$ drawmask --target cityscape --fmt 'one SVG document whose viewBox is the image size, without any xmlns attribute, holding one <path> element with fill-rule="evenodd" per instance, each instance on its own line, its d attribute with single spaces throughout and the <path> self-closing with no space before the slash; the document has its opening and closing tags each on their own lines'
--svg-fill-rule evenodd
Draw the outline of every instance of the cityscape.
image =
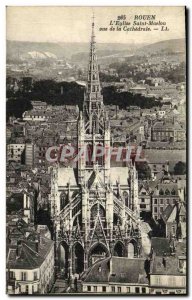
<svg viewBox="0 0 192 300">
<path fill-rule="evenodd" d="M 187 217 L 186 114 L 186 53 L 185 36 L 148 43 L 142 40 L 138 43 L 98 43 L 97 40 L 104 30 L 97 22 L 99 10 L 103 10 L 99 7 L 95 14 L 86 21 L 89 27 L 89 40 L 85 42 L 47 42 L 7 40 L 6 89 L 6 259 L 6 293 L 12 295 L 36 295 L 41 294 L 58 295 L 67 294 L 114 295 L 187 295 Z M 185 7 L 178 7 L 182 26 L 185 27 Z M 156 20 L 155 16 L 141 16 L 139 10 L 137 19 Z M 125 13 L 116 18 L 123 24 L 127 23 Z M 157 25 L 152 22 L 149 28 Z M 129 13 L 129 6 L 124 11 Z"/>
</svg>

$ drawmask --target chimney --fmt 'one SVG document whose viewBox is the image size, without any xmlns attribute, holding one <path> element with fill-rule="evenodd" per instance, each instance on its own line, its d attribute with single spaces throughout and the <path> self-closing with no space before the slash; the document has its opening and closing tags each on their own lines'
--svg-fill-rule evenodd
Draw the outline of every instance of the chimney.
<svg viewBox="0 0 192 300">
<path fill-rule="evenodd" d="M 40 240 L 40 235 L 39 233 L 36 237 L 35 242 L 35 250 L 38 254 L 39 250 Z"/>
<path fill-rule="evenodd" d="M 162 262 L 163 265 L 166 270 L 166 259 L 167 258 L 163 257 Z"/>
<path fill-rule="evenodd" d="M 17 244 L 16 252 L 16 256 L 18 259 L 21 255 L 22 248 L 22 244 L 21 241 L 18 241 Z"/>
</svg>

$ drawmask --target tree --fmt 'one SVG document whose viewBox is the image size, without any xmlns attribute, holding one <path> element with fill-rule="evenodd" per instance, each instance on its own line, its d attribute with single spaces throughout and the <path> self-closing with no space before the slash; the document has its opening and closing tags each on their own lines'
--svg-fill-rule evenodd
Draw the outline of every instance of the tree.
<svg viewBox="0 0 192 300">
<path fill-rule="evenodd" d="M 151 170 L 147 162 L 138 162 L 140 163 L 136 163 L 136 168 L 138 172 L 138 179 L 140 180 L 144 180 L 151 179 Z"/>
<path fill-rule="evenodd" d="M 23 113 L 24 112 L 32 109 L 32 105 L 30 100 L 26 98 L 16 98 L 18 99 L 9 98 L 6 104 L 6 110 L 7 120 L 8 120 L 10 116 L 15 116 L 17 118 L 21 118 Z"/>
<path fill-rule="evenodd" d="M 177 175 L 182 175 L 186 174 L 186 163 L 179 161 L 179 162 L 175 164 L 174 169 L 174 174 Z"/>
</svg>

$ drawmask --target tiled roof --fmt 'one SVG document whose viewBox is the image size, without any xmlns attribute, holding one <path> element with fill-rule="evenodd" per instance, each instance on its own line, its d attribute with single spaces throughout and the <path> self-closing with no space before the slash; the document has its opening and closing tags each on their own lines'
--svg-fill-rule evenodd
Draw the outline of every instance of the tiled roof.
<svg viewBox="0 0 192 300">
<path fill-rule="evenodd" d="M 148 283 L 144 267 L 145 263 L 145 259 L 141 258 L 136 258 L 132 259 L 121 257 L 112 257 L 112 269 L 111 274 L 109 280 L 110 282 L 139 283 Z"/>
<path fill-rule="evenodd" d="M 121 257 L 117 257 L 113 256 L 105 259 L 95 264 L 91 270 L 88 274 L 85 279 L 85 282 L 105 282 L 128 283 L 136 283 L 134 284 L 141 283 L 146 284 L 149 282 L 148 281 L 146 277 L 145 268 L 144 270 L 145 259 L 141 258 L 136 258 L 132 259 Z"/>
<path fill-rule="evenodd" d="M 171 256 L 167 258 L 168 257 L 161 257 L 156 256 L 154 259 L 153 263 L 152 274 L 156 274 L 173 275 L 182 275 L 184 274 L 180 272 L 178 266 L 178 258 L 176 257 L 171 257 Z M 164 259 L 164 264 L 163 262 Z"/>
<path fill-rule="evenodd" d="M 151 240 L 151 248 L 152 246 L 154 253 L 155 251 L 156 256 L 162 256 L 166 253 L 168 255 L 170 255 L 170 244 L 168 239 L 167 238 L 159 237 L 152 237 Z"/>
<path fill-rule="evenodd" d="M 43 262 L 46 256 L 49 252 L 54 242 L 44 237 L 39 238 L 41 241 L 38 246 L 39 248 L 38 252 L 36 252 L 35 245 L 35 243 L 29 240 L 29 238 L 22 241 L 21 244 L 20 254 L 19 257 L 16 257 L 16 247 L 18 246 L 12 246 L 10 247 L 8 252 L 7 263 L 9 267 L 9 268 L 16 269 L 32 269 L 40 267 L 40 266 Z"/>
<path fill-rule="evenodd" d="M 167 222 L 169 218 L 173 211 L 176 207 L 169 204 L 163 212 L 162 215 L 163 220 L 166 222 Z"/>
</svg>

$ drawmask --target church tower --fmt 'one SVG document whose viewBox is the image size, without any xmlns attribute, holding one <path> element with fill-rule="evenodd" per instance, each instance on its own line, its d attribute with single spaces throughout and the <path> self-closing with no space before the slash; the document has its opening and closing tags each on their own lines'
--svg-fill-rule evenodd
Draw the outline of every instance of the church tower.
<svg viewBox="0 0 192 300">
<path fill-rule="evenodd" d="M 78 170 L 78 176 L 79 184 L 83 184 L 82 179 L 85 178 L 85 171 L 90 170 L 96 168 L 104 171 L 105 183 L 107 183 L 109 175 L 110 163 L 110 157 L 106 155 L 104 160 L 103 158 L 102 151 L 105 151 L 107 154 L 110 146 L 110 127 L 108 118 L 104 106 L 103 101 L 103 97 L 101 93 L 101 89 L 99 77 L 99 70 L 97 61 L 96 48 L 95 36 L 94 27 L 94 19 L 93 17 L 92 28 L 92 33 L 91 38 L 89 58 L 88 69 L 88 75 L 86 88 L 84 96 L 83 112 L 80 113 L 78 128 L 78 153 L 83 153 L 83 149 L 85 149 L 84 156 L 83 154 L 79 157 Z M 99 151 L 101 155 L 99 157 Z"/>
<path fill-rule="evenodd" d="M 99 70 L 96 53 L 95 30 L 94 18 L 93 17 L 88 68 L 88 74 L 87 83 L 84 96 L 83 111 L 80 113 L 78 121 L 78 162 L 76 168 L 69 167 L 65 167 L 58 165 L 53 168 L 51 182 L 50 207 L 51 215 L 53 222 L 55 244 L 56 246 L 56 265 L 59 270 L 64 270 L 65 277 L 75 273 L 83 274 L 92 265 L 99 259 L 111 256 L 139 257 L 141 254 L 141 243 L 140 224 L 138 206 L 138 183 L 137 172 L 135 168 L 131 163 L 128 167 L 110 167 L 110 148 L 111 144 L 110 129 L 110 124 L 107 113 L 104 106 L 99 77 Z"/>
</svg>

